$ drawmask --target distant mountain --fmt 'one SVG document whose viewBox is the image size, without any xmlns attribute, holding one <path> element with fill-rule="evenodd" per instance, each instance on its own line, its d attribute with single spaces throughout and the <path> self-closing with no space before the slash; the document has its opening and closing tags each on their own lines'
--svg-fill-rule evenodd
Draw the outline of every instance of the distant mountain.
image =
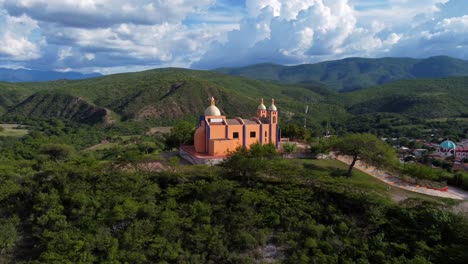
<svg viewBox="0 0 468 264">
<path fill-rule="evenodd" d="M 110 123 L 118 121 L 148 120 L 155 121 L 159 124 L 172 124 L 178 120 L 188 120 L 195 121 L 208 105 L 208 97 L 214 96 L 221 111 L 230 118 L 254 116 L 261 97 L 269 106 L 271 98 L 275 98 L 280 112 L 281 122 L 289 122 L 302 123 L 305 116 L 310 126 L 317 126 L 331 119 L 335 122 L 344 121 L 353 116 L 376 113 L 391 113 L 420 118 L 455 117 L 466 116 L 468 112 L 468 77 L 453 77 L 428 79 L 403 80 L 342 94 L 331 91 L 322 85 L 308 84 L 292 84 L 253 80 L 242 77 L 225 75 L 217 72 L 167 68 L 134 73 L 117 74 L 82 80 L 63 80 L 35 83 L 0 83 L 0 117 L 7 121 L 14 121 L 15 117 L 38 118 L 60 118 L 85 123 Z M 306 116 L 304 112 L 306 104 L 309 110 Z"/>
<path fill-rule="evenodd" d="M 294 66 L 286 66 L 271 64 L 260 64 L 237 68 L 224 68 L 216 69 L 215 71 L 231 75 L 240 76 L 260 80 L 265 80 L 289 83 L 323 83 L 337 91 L 346 92 L 357 90 L 390 82 L 403 79 L 432 78 L 456 76 L 468 76 L 468 61 L 444 56 L 438 56 L 425 59 L 399 58 L 381 58 L 377 59 L 355 58 L 349 58 L 341 60 L 323 62 L 314 64 L 306 64 Z"/>
<path fill-rule="evenodd" d="M 275 98 L 283 121 L 303 119 L 305 105 L 310 104 L 309 115 L 319 122 L 333 116 L 344 118 L 348 115 L 343 107 L 328 103 L 329 98 L 338 95 L 325 88 L 308 85 L 279 84 L 254 80 L 207 71 L 167 68 L 134 73 L 117 74 L 82 80 L 65 80 L 37 83 L 0 83 L 0 116 L 10 119 L 15 116 L 51 118 L 55 117 L 89 123 L 96 123 L 102 120 L 155 120 L 160 123 L 169 124 L 181 119 L 195 120 L 209 104 L 208 97 L 214 96 L 221 111 L 230 118 L 255 116 L 261 98 L 265 99 L 267 106 L 271 98 Z"/>
<path fill-rule="evenodd" d="M 7 82 L 39 82 L 57 80 L 63 79 L 74 80 L 83 79 L 101 76 L 101 74 L 97 73 L 88 74 L 84 74 L 77 72 L 67 72 L 47 71 L 43 71 L 23 69 L 10 69 L 0 68 L 0 81 Z"/>
<path fill-rule="evenodd" d="M 403 80 L 341 95 L 341 101 L 344 102 L 348 111 L 353 114 L 364 114 L 380 112 L 404 114 L 416 117 L 429 118 L 464 116 L 468 114 L 468 77 L 447 77 L 449 78 L 408 80 Z"/>
</svg>

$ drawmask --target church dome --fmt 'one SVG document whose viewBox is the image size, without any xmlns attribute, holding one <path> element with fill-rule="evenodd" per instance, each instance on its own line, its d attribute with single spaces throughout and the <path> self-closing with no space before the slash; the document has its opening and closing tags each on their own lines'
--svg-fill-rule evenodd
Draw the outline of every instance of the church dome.
<svg viewBox="0 0 468 264">
<path fill-rule="evenodd" d="M 275 101 L 276 100 L 272 99 L 272 104 L 273 105 L 269 106 L 268 110 L 271 111 L 277 111 L 277 109 L 275 105 Z"/>
<path fill-rule="evenodd" d="M 259 105 L 257 109 L 260 110 L 266 110 L 267 109 L 265 105 L 264 104 L 263 97 L 261 100 L 261 104 Z"/>
<path fill-rule="evenodd" d="M 206 116 L 221 116 L 221 113 L 218 107 L 215 106 L 215 101 L 213 97 L 211 97 L 211 105 L 205 109 L 204 114 Z"/>
<path fill-rule="evenodd" d="M 456 149 L 456 144 L 453 142 L 449 140 L 447 140 L 443 141 L 440 145 L 440 148 L 447 149 Z"/>
</svg>

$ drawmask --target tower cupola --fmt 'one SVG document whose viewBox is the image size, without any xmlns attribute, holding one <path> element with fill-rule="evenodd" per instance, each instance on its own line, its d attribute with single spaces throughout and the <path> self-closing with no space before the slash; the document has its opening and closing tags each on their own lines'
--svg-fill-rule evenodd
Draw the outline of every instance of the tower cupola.
<svg viewBox="0 0 468 264">
<path fill-rule="evenodd" d="M 257 117 L 259 118 L 263 117 L 267 117 L 267 109 L 265 105 L 264 106 L 264 101 L 262 97 L 261 102 L 262 103 L 258 106 L 257 111 Z"/>
<path fill-rule="evenodd" d="M 257 109 L 260 110 L 266 110 L 267 109 L 265 105 L 264 106 L 264 101 L 262 97 L 261 99 L 261 103 L 258 107 Z"/>
<path fill-rule="evenodd" d="M 275 105 L 275 99 L 272 99 L 272 102 L 268 109 L 270 111 L 277 111 L 277 109 Z"/>
</svg>

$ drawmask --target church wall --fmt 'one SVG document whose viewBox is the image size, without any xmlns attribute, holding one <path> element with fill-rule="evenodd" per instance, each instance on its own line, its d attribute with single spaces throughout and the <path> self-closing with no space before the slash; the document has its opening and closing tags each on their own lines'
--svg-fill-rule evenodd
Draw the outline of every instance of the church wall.
<svg viewBox="0 0 468 264">
<path fill-rule="evenodd" d="M 275 145 L 276 145 L 277 131 L 276 124 L 272 124 L 271 126 L 270 124 L 271 138 L 271 143 Z"/>
<path fill-rule="evenodd" d="M 210 140 L 209 149 L 209 154 L 215 156 L 225 155 L 235 150 L 239 145 L 237 141 L 233 140 L 226 139 L 224 140 Z"/>
<path fill-rule="evenodd" d="M 225 137 L 225 126 L 223 125 L 210 125 L 210 139 L 224 139 Z"/>
<path fill-rule="evenodd" d="M 259 124 L 256 124 L 252 125 L 246 125 L 246 133 L 245 138 L 246 146 L 248 147 L 253 144 L 255 143 L 259 143 L 260 141 L 260 126 Z M 255 137 L 252 138 L 251 136 L 251 132 L 255 133 Z"/>
<path fill-rule="evenodd" d="M 232 139 L 234 143 L 235 141 L 235 146 L 239 146 L 238 145 L 242 146 L 243 142 L 243 125 L 229 125 L 228 128 L 228 133 L 227 138 Z M 236 140 L 233 136 L 235 132 L 237 132 L 239 136 Z"/>
<path fill-rule="evenodd" d="M 195 134 L 194 143 L 196 152 L 206 152 L 206 127 L 203 123 L 196 131 Z"/>
<path fill-rule="evenodd" d="M 266 124 L 262 125 L 263 127 L 263 132 L 262 134 L 263 140 L 262 144 L 269 144 L 270 142 L 270 125 Z"/>
</svg>

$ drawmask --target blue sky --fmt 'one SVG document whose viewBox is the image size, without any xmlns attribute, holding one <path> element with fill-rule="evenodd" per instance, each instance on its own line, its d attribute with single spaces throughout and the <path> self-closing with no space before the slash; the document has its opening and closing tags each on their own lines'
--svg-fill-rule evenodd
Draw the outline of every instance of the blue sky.
<svg viewBox="0 0 468 264">
<path fill-rule="evenodd" d="M 283 64 L 311 63 L 348 57 L 411 57 L 422 58 L 438 55 L 446 55 L 468 60 L 468 1 L 464 0 L 241 0 L 44 0 L 0 0 L 0 67 L 49 70 L 111 73 L 133 71 L 162 67 L 182 67 L 200 69 L 210 69 L 218 67 L 237 66 L 269 62 Z"/>
</svg>

